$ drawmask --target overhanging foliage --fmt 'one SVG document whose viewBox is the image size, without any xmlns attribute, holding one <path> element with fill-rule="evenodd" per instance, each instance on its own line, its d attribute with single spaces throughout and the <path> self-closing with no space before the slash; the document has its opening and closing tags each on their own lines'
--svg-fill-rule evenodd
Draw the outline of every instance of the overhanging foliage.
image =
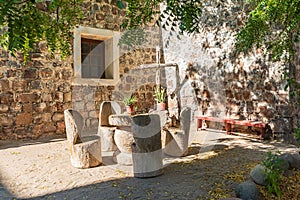
<svg viewBox="0 0 300 200">
<path fill-rule="evenodd" d="M 24 56 L 25 60 L 27 60 L 30 52 L 34 50 L 36 44 L 40 41 L 46 40 L 48 49 L 52 53 L 56 51 L 64 57 L 70 54 L 70 46 L 73 28 L 77 25 L 82 13 L 80 4 L 83 0 L 8 0 L 0 0 L 0 26 L 1 30 L 0 41 L 0 46 L 10 51 L 14 56 L 17 51 L 21 50 Z"/>
<path fill-rule="evenodd" d="M 252 3 L 253 8 L 248 17 L 245 27 L 241 30 L 237 36 L 237 40 L 236 47 L 238 51 L 243 51 L 247 52 L 254 46 L 261 47 L 264 45 L 271 54 L 274 59 L 278 59 L 283 56 L 288 60 L 293 59 L 295 54 L 295 49 L 294 43 L 299 42 L 300 28 L 300 0 L 250 0 L 250 3 Z"/>
</svg>

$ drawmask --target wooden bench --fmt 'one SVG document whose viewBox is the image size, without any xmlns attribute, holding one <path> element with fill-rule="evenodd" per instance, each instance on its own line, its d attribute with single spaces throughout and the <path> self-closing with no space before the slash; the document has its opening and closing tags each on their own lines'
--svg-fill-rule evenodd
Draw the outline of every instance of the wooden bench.
<svg viewBox="0 0 300 200">
<path fill-rule="evenodd" d="M 259 121 L 241 120 L 236 119 L 224 118 L 208 116 L 196 116 L 197 124 L 197 128 L 200 129 L 202 128 L 202 122 L 203 120 L 207 121 L 211 121 L 223 123 L 225 124 L 225 129 L 227 134 L 231 134 L 232 130 L 232 125 L 239 125 L 246 126 L 250 127 L 250 126 L 259 128 L 260 132 L 260 137 L 262 140 L 262 137 L 265 132 L 266 124 L 263 122 Z"/>
</svg>

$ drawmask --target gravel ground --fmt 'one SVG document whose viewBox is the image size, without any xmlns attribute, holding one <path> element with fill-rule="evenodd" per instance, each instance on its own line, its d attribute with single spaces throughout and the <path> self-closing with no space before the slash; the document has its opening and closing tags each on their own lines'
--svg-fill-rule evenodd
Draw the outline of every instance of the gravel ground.
<svg viewBox="0 0 300 200">
<path fill-rule="evenodd" d="M 104 164 L 98 167 L 87 169 L 79 169 L 73 168 L 70 164 L 66 140 L 64 138 L 56 139 L 46 139 L 35 141 L 0 141 L 0 199 L 112 199 L 209 199 L 216 198 L 220 189 L 220 185 L 225 184 L 228 191 L 228 196 L 234 197 L 233 190 L 238 183 L 230 179 L 224 179 L 226 175 L 238 172 L 248 174 L 249 166 L 253 166 L 263 160 L 267 151 L 272 151 L 279 150 L 282 152 L 294 152 L 298 150 L 293 146 L 277 143 L 262 142 L 252 138 L 241 136 L 229 136 L 220 132 L 206 131 L 197 132 L 193 143 L 189 149 L 189 155 L 182 158 L 164 158 L 164 173 L 159 177 L 141 179 L 133 177 L 132 171 L 132 167 L 127 167 L 116 165 L 112 160 L 111 154 L 104 154 Z"/>
</svg>

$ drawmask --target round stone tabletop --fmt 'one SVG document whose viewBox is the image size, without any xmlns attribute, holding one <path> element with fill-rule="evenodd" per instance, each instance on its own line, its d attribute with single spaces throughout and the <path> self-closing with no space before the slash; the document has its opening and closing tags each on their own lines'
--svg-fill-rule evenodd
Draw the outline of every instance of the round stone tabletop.
<svg viewBox="0 0 300 200">
<path fill-rule="evenodd" d="M 109 124 L 115 126 L 131 126 L 132 122 L 132 116 L 128 114 L 114 114 L 109 116 Z"/>
</svg>

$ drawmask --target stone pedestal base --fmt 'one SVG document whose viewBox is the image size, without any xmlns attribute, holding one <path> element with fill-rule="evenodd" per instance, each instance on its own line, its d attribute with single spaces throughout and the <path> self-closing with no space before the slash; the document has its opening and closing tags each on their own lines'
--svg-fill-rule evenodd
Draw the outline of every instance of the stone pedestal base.
<svg viewBox="0 0 300 200">
<path fill-rule="evenodd" d="M 113 161 L 121 165 L 132 165 L 133 161 L 132 160 L 132 154 L 130 153 L 124 153 L 119 151 L 115 151 L 117 152 L 114 152 L 113 157 Z"/>
<path fill-rule="evenodd" d="M 98 134 L 101 138 L 101 147 L 102 151 L 106 152 L 111 151 L 116 151 L 117 149 L 117 147 L 114 141 L 114 135 L 116 128 L 117 127 L 112 127 L 100 126 L 98 130 Z"/>
</svg>

